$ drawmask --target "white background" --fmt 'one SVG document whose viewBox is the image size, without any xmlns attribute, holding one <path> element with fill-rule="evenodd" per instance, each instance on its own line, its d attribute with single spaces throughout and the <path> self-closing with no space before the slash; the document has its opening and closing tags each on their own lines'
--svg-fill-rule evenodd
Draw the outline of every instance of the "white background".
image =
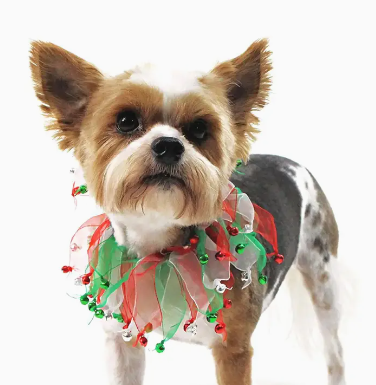
<svg viewBox="0 0 376 385">
<path fill-rule="evenodd" d="M 375 328 L 375 213 L 375 133 L 375 13 L 373 1 L 245 1 L 120 1 L 77 1 L 3 1 L 0 6 L 1 74 L 0 91 L 1 107 L 1 274 L 0 383 L 5 384 L 106 384 L 101 346 L 102 337 L 97 321 L 87 327 L 88 314 L 64 293 L 64 277 L 59 269 L 67 262 L 69 240 L 77 225 L 87 217 L 88 205 L 83 202 L 75 213 L 71 196 L 71 155 L 60 153 L 43 128 L 43 120 L 33 93 L 28 64 L 29 43 L 33 39 L 51 41 L 94 63 L 107 74 L 115 74 L 146 61 L 190 69 L 208 70 L 218 61 L 231 58 L 241 53 L 257 38 L 268 37 L 274 54 L 273 89 L 269 105 L 260 114 L 262 131 L 253 152 L 278 154 L 289 157 L 307 166 L 319 181 L 331 202 L 340 227 L 340 257 L 352 274 L 342 275 L 344 281 L 358 286 L 345 312 L 347 321 L 341 332 L 345 353 L 348 384 L 375 384 L 374 364 Z M 255 335 L 254 379 L 256 385 L 305 385 L 326 383 L 326 370 L 319 347 L 309 347 L 309 356 L 288 337 L 292 328 L 291 311 L 286 291 L 282 290 L 273 308 L 264 315 Z M 171 342 L 163 355 L 149 354 L 145 384 L 215 385 L 214 368 L 210 352 L 203 348 Z M 306 326 L 314 321 L 312 313 L 307 312 L 303 321 Z"/>
</svg>

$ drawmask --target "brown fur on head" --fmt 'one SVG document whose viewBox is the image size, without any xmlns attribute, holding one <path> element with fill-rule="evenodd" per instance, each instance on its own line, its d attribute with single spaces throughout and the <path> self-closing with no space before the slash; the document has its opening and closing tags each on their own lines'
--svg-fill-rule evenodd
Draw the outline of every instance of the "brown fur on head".
<svg viewBox="0 0 376 385">
<path fill-rule="evenodd" d="M 241 55 L 216 67 L 209 74 L 167 74 L 158 72 L 152 67 L 141 67 L 112 78 L 106 78 L 95 67 L 52 43 L 34 42 L 31 49 L 31 69 L 37 95 L 42 103 L 42 110 L 49 119 L 48 130 L 54 130 L 61 149 L 72 149 L 83 168 L 89 189 L 98 203 L 107 213 L 144 212 L 149 211 L 159 213 L 181 225 L 191 225 L 212 220 L 218 215 L 221 205 L 221 188 L 225 185 L 238 158 L 247 159 L 258 121 L 252 112 L 264 106 L 270 86 L 269 72 L 271 68 L 266 39 L 254 43 Z M 177 138 L 184 147 L 184 153 L 180 161 L 173 165 L 160 164 L 151 150 L 151 143 L 162 136 Z M 122 134 L 117 131 L 117 116 L 123 111 L 133 111 L 140 125 L 132 133 Z M 204 119 L 207 131 L 203 140 L 191 139 L 192 122 Z"/>
</svg>

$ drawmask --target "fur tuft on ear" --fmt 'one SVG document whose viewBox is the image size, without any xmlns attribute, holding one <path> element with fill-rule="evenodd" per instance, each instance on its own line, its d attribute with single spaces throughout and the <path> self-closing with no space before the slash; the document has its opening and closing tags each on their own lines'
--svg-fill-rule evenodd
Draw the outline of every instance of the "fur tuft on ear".
<svg viewBox="0 0 376 385">
<path fill-rule="evenodd" d="M 42 104 L 41 108 L 44 114 L 49 120 L 46 129 L 56 131 L 54 136 L 59 142 L 59 147 L 63 150 L 74 148 L 80 135 L 80 126 L 88 103 L 92 95 L 98 88 L 103 78 L 102 74 L 93 66 L 75 55 L 51 43 L 36 41 L 32 43 L 30 53 L 30 66 L 36 94 Z"/>
<path fill-rule="evenodd" d="M 260 120 L 251 112 L 261 109 L 266 105 L 271 85 L 270 72 L 272 68 L 270 57 L 271 53 L 268 49 L 268 42 L 265 38 L 255 42 L 241 55 L 233 59 L 220 64 L 211 71 L 216 77 L 220 78 L 226 89 L 234 126 L 234 132 L 237 138 L 237 144 L 236 153 L 237 157 L 247 160 L 249 155 L 251 142 L 255 139 L 255 134 L 259 132 L 256 127 Z"/>
</svg>

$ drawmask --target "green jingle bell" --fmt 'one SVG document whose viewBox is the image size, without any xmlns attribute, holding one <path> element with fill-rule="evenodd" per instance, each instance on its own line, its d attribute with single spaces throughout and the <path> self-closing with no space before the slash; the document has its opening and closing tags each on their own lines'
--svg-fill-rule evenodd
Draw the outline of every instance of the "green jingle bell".
<svg viewBox="0 0 376 385">
<path fill-rule="evenodd" d="M 86 295 L 82 295 L 80 298 L 80 301 L 82 305 L 87 305 L 89 302 L 89 297 L 85 294 Z"/>
<path fill-rule="evenodd" d="M 239 244 L 235 247 L 235 251 L 239 254 L 242 254 L 244 251 L 247 245 L 242 243 L 240 244 Z"/>
<path fill-rule="evenodd" d="M 165 347 L 163 342 L 159 342 L 161 343 L 157 343 L 156 346 L 156 351 L 159 353 L 163 353 L 165 351 Z"/>
<path fill-rule="evenodd" d="M 266 276 L 262 274 L 260 274 L 259 279 L 258 278 L 260 284 L 263 285 L 265 285 L 267 282 L 268 281 L 267 276 Z"/>
<path fill-rule="evenodd" d="M 201 265 L 206 265 L 208 262 L 209 258 L 208 254 L 204 254 L 199 257 L 199 262 L 200 260 Z"/>
<path fill-rule="evenodd" d="M 87 193 L 88 189 L 86 185 L 81 185 L 79 188 L 80 193 L 83 194 Z"/>
<path fill-rule="evenodd" d="M 101 278 L 100 287 L 105 290 L 109 288 L 110 284 L 109 281 L 104 278 Z"/>
<path fill-rule="evenodd" d="M 103 315 L 105 315 L 103 310 L 101 309 L 97 309 L 95 312 L 95 317 L 101 319 L 105 316 Z"/>
<path fill-rule="evenodd" d="M 89 311 L 95 312 L 97 309 L 97 307 L 95 301 L 91 302 L 90 302 L 88 306 Z"/>
<path fill-rule="evenodd" d="M 207 321 L 210 323 L 215 323 L 217 319 L 218 315 L 217 313 L 212 313 L 207 316 Z"/>
<path fill-rule="evenodd" d="M 123 323 L 124 321 L 122 315 L 117 313 L 112 313 L 112 317 L 118 321 L 119 323 Z"/>
</svg>

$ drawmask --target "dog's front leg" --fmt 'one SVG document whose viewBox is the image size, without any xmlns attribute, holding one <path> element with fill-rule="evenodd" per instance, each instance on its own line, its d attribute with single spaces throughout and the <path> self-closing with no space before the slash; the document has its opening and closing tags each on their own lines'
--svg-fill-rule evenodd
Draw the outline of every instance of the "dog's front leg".
<svg viewBox="0 0 376 385">
<path fill-rule="evenodd" d="M 105 344 L 108 375 L 108 385 L 142 385 L 144 376 L 145 366 L 145 348 L 133 347 L 131 342 L 124 342 L 120 333 L 107 332 Z"/>
<path fill-rule="evenodd" d="M 251 345 L 251 338 L 261 314 L 265 287 L 259 284 L 257 278 L 257 274 L 254 270 L 252 284 L 245 290 L 241 290 L 241 282 L 239 278 L 233 289 L 228 294 L 227 298 L 232 301 L 232 309 L 222 311 L 227 333 L 227 340 L 224 344 L 217 342 L 213 347 L 213 354 L 216 366 L 217 381 L 219 385 L 251 385 L 252 381 L 251 368 L 251 363 L 253 352 Z M 233 272 L 236 277 L 239 273 Z"/>
<path fill-rule="evenodd" d="M 219 385 L 251 385 L 251 369 L 252 349 L 250 345 L 247 348 L 246 346 L 236 349 L 229 348 L 225 346 L 220 345 L 213 347 L 213 355 L 215 360 L 217 380 Z"/>
</svg>

